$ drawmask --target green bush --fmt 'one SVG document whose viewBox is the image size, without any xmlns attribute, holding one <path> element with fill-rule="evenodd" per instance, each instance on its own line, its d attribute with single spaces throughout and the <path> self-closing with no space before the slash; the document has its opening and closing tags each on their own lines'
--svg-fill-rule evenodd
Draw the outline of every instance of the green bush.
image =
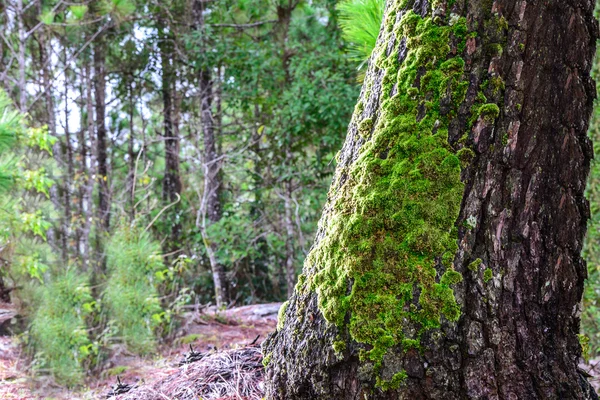
<svg viewBox="0 0 600 400">
<path fill-rule="evenodd" d="M 71 270 L 67 270 L 64 274 L 57 276 L 50 282 L 38 288 L 36 301 L 38 306 L 33 316 L 29 333 L 30 343 L 35 351 L 35 369 L 50 372 L 59 382 L 69 385 L 75 385 L 82 381 L 85 364 L 93 354 L 97 352 L 97 348 L 90 340 L 85 323 L 85 316 L 92 310 L 90 305 L 93 301 L 86 277 Z"/>
<path fill-rule="evenodd" d="M 151 238 L 150 234 L 136 227 L 131 227 L 121 222 L 106 245 L 108 277 L 103 297 L 109 319 L 117 330 L 117 334 L 130 350 L 141 354 L 148 353 L 154 350 L 156 343 L 155 331 L 169 316 L 161 309 L 158 293 L 157 286 L 165 268 L 162 257 L 160 244 Z"/>
</svg>

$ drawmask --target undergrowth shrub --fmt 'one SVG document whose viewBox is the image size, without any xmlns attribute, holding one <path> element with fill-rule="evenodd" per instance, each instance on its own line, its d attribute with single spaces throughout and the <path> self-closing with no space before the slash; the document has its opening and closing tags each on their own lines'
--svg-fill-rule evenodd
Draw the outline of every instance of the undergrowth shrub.
<svg viewBox="0 0 600 400">
<path fill-rule="evenodd" d="M 142 231 L 139 227 L 131 226 L 122 223 L 117 226 L 106 247 L 108 276 L 107 283 L 103 298 L 109 320 L 117 330 L 117 335 L 127 346 L 132 351 L 142 354 L 152 352 L 156 345 L 156 331 L 168 318 L 168 314 L 161 309 L 157 287 L 161 273 L 165 268 L 162 257 L 160 243 L 152 239 L 148 232 Z"/>
<path fill-rule="evenodd" d="M 63 274 L 55 276 L 53 280 L 37 289 L 37 302 L 38 306 L 33 316 L 29 333 L 30 343 L 35 351 L 35 357 L 34 368 L 40 371 L 50 372 L 57 381 L 71 386 L 82 382 L 85 367 L 91 356 L 97 352 L 97 347 L 91 341 L 86 328 L 85 317 L 92 310 L 90 305 L 93 301 L 86 276 L 67 269 Z"/>
</svg>

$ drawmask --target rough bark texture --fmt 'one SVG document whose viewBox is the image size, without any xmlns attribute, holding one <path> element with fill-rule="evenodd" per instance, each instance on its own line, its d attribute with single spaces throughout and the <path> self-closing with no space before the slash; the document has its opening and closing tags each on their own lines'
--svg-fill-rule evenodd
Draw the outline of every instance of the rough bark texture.
<svg viewBox="0 0 600 400">
<path fill-rule="evenodd" d="M 584 192 L 592 149 L 586 134 L 596 89 L 590 75 L 597 35 L 593 0 L 534 1 L 520 0 L 466 0 L 429 2 L 389 0 L 384 24 L 393 23 L 395 33 L 407 9 L 442 26 L 458 16 L 465 16 L 470 33 L 463 49 L 452 45 L 452 53 L 462 53 L 467 91 L 448 127 L 448 140 L 453 149 L 472 148 L 472 156 L 463 166 L 461 177 L 465 187 L 458 219 L 458 249 L 454 258 L 454 269 L 463 275 L 463 281 L 452 288 L 462 314 L 456 323 L 442 319 L 441 328 L 423 332 L 418 349 L 403 350 L 401 345 L 388 349 L 378 370 L 359 356 L 370 347 L 353 340 L 347 327 L 351 314 L 340 324 L 326 321 L 319 305 L 319 296 L 306 285 L 321 267 L 307 262 L 301 282 L 282 313 L 278 331 L 267 340 L 264 350 L 267 367 L 267 399 L 594 399 L 598 398 L 576 367 L 581 351 L 577 336 L 579 329 L 579 305 L 587 269 L 580 255 L 589 212 Z M 378 121 L 385 98 L 385 69 L 371 62 L 359 103 L 348 132 L 313 249 L 325 238 L 344 186 L 353 183 L 346 173 L 358 159 L 370 136 L 361 134 L 361 121 L 370 119 L 370 127 Z M 404 38 L 381 34 L 377 45 L 389 54 L 397 50 L 401 63 L 407 47 Z M 484 94 L 487 103 L 500 107 L 492 116 L 484 110 L 473 118 L 473 110 Z M 377 379 L 390 382 L 402 370 L 405 376 L 384 389 L 375 386 Z M 440 100 L 440 115 L 447 105 L 445 99 Z"/>
</svg>

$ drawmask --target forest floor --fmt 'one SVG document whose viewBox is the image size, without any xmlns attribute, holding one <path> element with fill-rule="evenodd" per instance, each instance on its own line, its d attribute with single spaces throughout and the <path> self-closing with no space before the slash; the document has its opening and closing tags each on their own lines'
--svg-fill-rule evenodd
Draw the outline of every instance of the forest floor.
<svg viewBox="0 0 600 400">
<path fill-rule="evenodd" d="M 162 345 L 155 357 L 140 357 L 126 351 L 123 346 L 114 346 L 103 373 L 89 377 L 84 386 L 76 390 L 69 390 L 56 384 L 50 377 L 32 378 L 29 372 L 29 362 L 14 336 L 3 336 L 0 328 L 0 400 L 36 400 L 40 399 L 73 400 L 104 399 L 116 386 L 118 376 L 129 391 L 110 397 L 116 400 L 191 399 L 258 400 L 263 396 L 263 378 L 262 357 L 259 344 L 275 329 L 280 302 L 239 307 L 219 312 L 212 308 L 190 312 L 183 316 L 184 321 L 171 345 Z M 600 391 L 600 358 L 579 366 L 592 376 L 588 380 Z M 0 325 L 15 315 L 10 306 L 0 304 Z M 191 356 L 200 360 L 179 366 L 180 362 L 190 355 L 190 344 L 195 351 Z"/>
<path fill-rule="evenodd" d="M 208 399 L 254 400 L 262 398 L 262 357 L 259 344 L 275 329 L 280 302 L 240 307 L 218 312 L 212 308 L 187 313 L 173 343 L 168 346 L 161 346 L 155 357 L 142 357 L 129 353 L 121 346 L 113 346 L 106 370 L 96 376 L 90 376 L 83 387 L 75 391 L 66 389 L 56 384 L 48 377 L 32 379 L 28 369 L 28 361 L 14 337 L 0 335 L 0 399 L 36 400 L 40 399 L 77 400 L 106 398 L 107 393 L 116 385 L 118 376 L 126 387 L 134 387 L 128 393 L 116 395 L 112 399 L 166 399 L 176 395 L 180 399 L 197 399 L 199 395 Z M 194 350 L 193 356 L 201 360 L 181 366 L 177 365 L 190 353 L 190 344 Z M 4 314 L 6 320 L 12 311 L 0 303 L 0 327 Z"/>
</svg>

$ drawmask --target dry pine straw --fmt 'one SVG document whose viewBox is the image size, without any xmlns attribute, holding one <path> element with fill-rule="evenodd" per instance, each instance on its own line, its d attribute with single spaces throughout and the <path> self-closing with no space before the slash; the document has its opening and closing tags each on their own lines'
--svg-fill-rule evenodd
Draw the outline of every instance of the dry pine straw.
<svg viewBox="0 0 600 400">
<path fill-rule="evenodd" d="M 259 400 L 263 398 L 264 392 L 263 382 L 264 378 L 264 368 L 262 364 L 263 357 L 259 346 L 255 345 L 208 354 L 199 361 L 184 365 L 174 374 L 152 385 L 143 385 L 134 388 L 126 394 L 118 395 L 110 398 L 121 400 L 217 400 Z"/>
</svg>

